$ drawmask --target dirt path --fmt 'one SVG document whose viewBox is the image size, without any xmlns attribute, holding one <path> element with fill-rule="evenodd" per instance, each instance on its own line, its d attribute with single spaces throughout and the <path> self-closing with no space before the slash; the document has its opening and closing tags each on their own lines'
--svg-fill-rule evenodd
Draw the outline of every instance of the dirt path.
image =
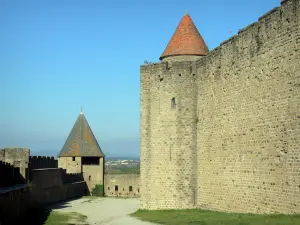
<svg viewBox="0 0 300 225">
<path fill-rule="evenodd" d="M 83 198 L 76 200 L 70 201 L 62 205 L 54 206 L 53 210 L 63 212 L 76 212 L 87 216 L 87 221 L 89 225 L 154 225 L 154 223 L 144 222 L 128 215 L 138 210 L 139 206 L 139 199 L 104 198 Z"/>
</svg>

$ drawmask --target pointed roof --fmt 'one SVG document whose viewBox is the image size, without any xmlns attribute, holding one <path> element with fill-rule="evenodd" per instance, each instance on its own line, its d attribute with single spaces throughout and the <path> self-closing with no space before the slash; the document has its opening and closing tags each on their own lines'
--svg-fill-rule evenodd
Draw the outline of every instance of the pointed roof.
<svg viewBox="0 0 300 225">
<path fill-rule="evenodd" d="M 58 156 L 59 157 L 87 156 L 96 157 L 104 157 L 104 155 L 91 129 L 83 113 L 81 112 L 76 121 L 63 147 Z"/>
<path fill-rule="evenodd" d="M 170 56 L 187 55 L 196 55 L 201 56 L 205 55 L 209 52 L 208 48 L 199 32 L 193 22 L 189 14 L 187 13 L 185 14 L 181 20 L 176 30 L 168 44 L 165 50 L 161 56 L 160 59 L 161 60 L 166 57 Z"/>
</svg>

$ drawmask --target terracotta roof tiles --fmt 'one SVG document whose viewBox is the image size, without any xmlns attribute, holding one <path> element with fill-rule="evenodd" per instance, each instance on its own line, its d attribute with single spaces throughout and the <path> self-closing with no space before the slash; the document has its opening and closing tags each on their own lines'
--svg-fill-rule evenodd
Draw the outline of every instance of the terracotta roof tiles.
<svg viewBox="0 0 300 225">
<path fill-rule="evenodd" d="M 160 60 L 164 58 L 169 56 L 184 55 L 198 55 L 200 56 L 205 55 L 209 52 L 208 48 L 199 32 L 193 22 L 191 18 L 187 13 L 181 20 L 176 30 L 166 48 L 162 55 L 161 54 Z"/>
</svg>

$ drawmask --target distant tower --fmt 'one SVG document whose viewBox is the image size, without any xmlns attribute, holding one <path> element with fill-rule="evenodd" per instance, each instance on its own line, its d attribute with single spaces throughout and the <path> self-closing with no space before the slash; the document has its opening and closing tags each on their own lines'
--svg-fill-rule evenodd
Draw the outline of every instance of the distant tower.
<svg viewBox="0 0 300 225">
<path fill-rule="evenodd" d="M 88 186 L 90 191 L 93 189 L 96 184 L 103 184 L 104 180 L 104 162 L 105 157 L 90 127 L 82 111 L 81 111 L 63 147 L 58 156 L 58 167 L 66 169 L 67 173 L 83 173 L 85 180 Z"/>
<path fill-rule="evenodd" d="M 194 24 L 190 16 L 186 13 L 180 22 L 174 34 L 160 58 L 161 63 L 146 65 L 141 66 L 141 125 L 140 129 L 141 133 L 140 151 L 141 165 L 141 208 L 153 210 L 158 209 L 169 209 L 192 208 L 196 207 L 197 181 L 196 173 L 197 169 L 197 94 L 195 74 L 195 61 L 208 54 L 208 49 L 200 34 Z"/>
</svg>

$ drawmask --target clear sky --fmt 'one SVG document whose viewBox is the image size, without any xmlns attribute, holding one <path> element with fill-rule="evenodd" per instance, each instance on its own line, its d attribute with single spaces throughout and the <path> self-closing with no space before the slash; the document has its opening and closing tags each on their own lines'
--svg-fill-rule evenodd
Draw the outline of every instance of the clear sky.
<svg viewBox="0 0 300 225">
<path fill-rule="evenodd" d="M 28 147 L 36 154 L 56 155 L 60 151 L 80 112 L 81 107 L 100 145 L 107 156 L 139 156 L 139 105 L 140 65 L 146 60 L 153 62 L 158 60 L 187 9 L 199 31 L 211 50 L 241 29 L 245 27 L 273 8 L 280 5 L 280 0 L 184 0 L 180 1 L 158 0 L 147 1 L 135 0 L 92 0 L 86 1 L 68 0 L 0 0 L 0 83 L 1 87 L 0 102 L 0 147 Z"/>
</svg>

